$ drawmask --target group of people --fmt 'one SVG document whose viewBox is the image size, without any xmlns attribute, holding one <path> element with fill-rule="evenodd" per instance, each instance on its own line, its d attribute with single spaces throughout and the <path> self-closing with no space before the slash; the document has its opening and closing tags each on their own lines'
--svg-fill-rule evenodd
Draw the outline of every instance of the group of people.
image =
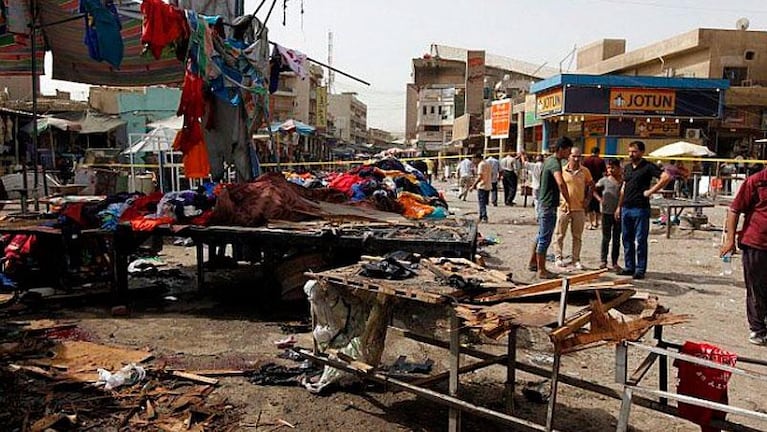
<svg viewBox="0 0 767 432">
<path fill-rule="evenodd" d="M 579 270 L 583 268 L 580 259 L 583 231 L 587 222 L 592 230 L 602 225 L 601 268 L 611 268 L 621 275 L 629 275 L 636 279 L 644 279 L 647 270 L 650 211 L 650 197 L 671 181 L 671 176 L 656 165 L 643 158 L 645 147 L 643 141 L 634 141 L 629 144 L 629 162 L 624 168 L 618 160 L 605 161 L 598 156 L 599 150 L 594 148 L 591 156 L 583 161 L 582 151 L 567 137 L 562 137 L 556 142 L 552 154 L 543 164 L 537 202 L 538 232 L 529 263 L 529 269 L 538 273 L 539 278 L 552 278 L 557 276 L 546 269 L 546 255 L 553 238 L 556 233 L 555 256 L 557 267 L 564 267 L 563 250 L 564 240 L 569 228 L 572 239 L 572 265 Z M 621 242 L 624 247 L 624 266 L 620 266 L 618 262 Z"/>
</svg>

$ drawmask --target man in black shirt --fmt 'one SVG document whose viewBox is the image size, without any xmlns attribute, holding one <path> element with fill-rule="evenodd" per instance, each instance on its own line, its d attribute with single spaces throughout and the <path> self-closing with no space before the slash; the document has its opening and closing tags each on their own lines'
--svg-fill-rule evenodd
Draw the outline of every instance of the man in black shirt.
<svg viewBox="0 0 767 432">
<path fill-rule="evenodd" d="M 671 180 L 671 176 L 656 165 L 643 159 L 645 144 L 641 141 L 633 141 L 628 146 L 630 162 L 624 169 L 624 180 L 620 195 L 619 204 L 614 217 L 622 221 L 622 239 L 624 247 L 625 266 L 620 275 L 632 275 L 634 279 L 644 279 L 647 266 L 648 244 L 650 210 L 650 196 L 660 190 Z M 653 178 L 659 178 L 658 182 L 650 188 Z"/>
</svg>

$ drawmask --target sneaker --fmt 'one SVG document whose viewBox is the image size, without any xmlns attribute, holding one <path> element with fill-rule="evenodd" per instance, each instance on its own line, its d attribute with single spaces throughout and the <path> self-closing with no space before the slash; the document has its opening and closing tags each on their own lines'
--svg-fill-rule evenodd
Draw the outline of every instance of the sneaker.
<svg viewBox="0 0 767 432">
<path fill-rule="evenodd" d="M 564 262 L 561 258 L 557 258 L 555 262 L 555 265 L 558 267 L 563 268 L 565 267 L 565 263 Z"/>
<path fill-rule="evenodd" d="M 622 276 L 633 276 L 635 271 L 627 269 L 623 269 L 619 271 L 618 274 Z"/>
<path fill-rule="evenodd" d="M 645 274 L 643 273 L 636 273 L 633 275 L 633 279 L 638 280 L 646 279 L 645 278 Z"/>
<path fill-rule="evenodd" d="M 582 265 L 579 261 L 574 264 L 575 271 L 576 270 L 583 270 L 583 266 Z"/>
<path fill-rule="evenodd" d="M 757 345 L 767 345 L 767 334 L 762 334 L 755 332 L 751 332 L 749 335 L 748 341 L 752 344 Z"/>
</svg>

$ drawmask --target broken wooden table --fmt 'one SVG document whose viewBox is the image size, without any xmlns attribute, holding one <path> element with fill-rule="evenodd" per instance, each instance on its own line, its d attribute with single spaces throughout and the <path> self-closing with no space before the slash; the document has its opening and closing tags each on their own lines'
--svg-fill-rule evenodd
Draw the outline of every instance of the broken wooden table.
<svg viewBox="0 0 767 432">
<path fill-rule="evenodd" d="M 309 275 L 321 284 L 341 288 L 351 296 L 360 291 L 404 299 L 429 307 L 441 307 L 449 316 L 449 342 L 437 340 L 433 335 L 422 335 L 405 330 L 404 335 L 420 342 L 450 349 L 449 372 L 438 377 L 448 379 L 448 395 L 381 375 L 372 368 L 358 368 L 322 354 L 302 351 L 303 356 L 375 381 L 381 381 L 450 407 L 449 431 L 460 431 L 460 412 L 467 412 L 511 425 L 546 431 L 554 430 L 554 424 L 557 386 L 560 381 L 620 399 L 620 394 L 612 389 L 560 374 L 561 355 L 607 342 L 620 342 L 620 338 L 643 333 L 653 327 L 683 321 L 686 317 L 674 317 L 657 311 L 657 303 L 649 305 L 652 312 L 636 319 L 645 321 L 621 327 L 618 320 L 603 316 L 610 308 L 626 302 L 635 293 L 624 280 L 595 282 L 604 271 L 591 272 L 562 279 L 529 285 L 516 285 L 500 272 L 485 269 L 466 260 L 456 259 L 422 259 L 415 277 L 398 282 L 361 276 L 359 266 L 355 265 Z M 497 412 L 459 399 L 459 375 L 499 363 L 507 368 L 505 391 L 507 413 Z M 546 425 L 539 425 L 512 415 L 516 369 L 551 378 L 552 386 Z M 519 327 L 548 327 L 554 323 L 551 337 L 555 347 L 554 364 L 551 372 L 516 360 L 516 332 Z M 508 334 L 507 354 L 499 356 L 460 347 L 459 331 L 467 326 L 479 329 L 484 334 L 497 339 Z M 569 304 L 570 296 L 586 292 L 601 292 L 592 303 L 586 306 Z M 458 288 L 439 282 L 456 276 L 469 285 Z M 482 360 L 470 365 L 460 367 L 460 354 L 467 354 Z M 557 301 L 530 302 L 532 296 L 553 296 Z M 581 328 L 588 323 L 592 324 L 594 333 L 599 337 L 586 338 L 591 333 L 583 333 Z M 523 297 L 528 303 L 518 303 Z"/>
</svg>

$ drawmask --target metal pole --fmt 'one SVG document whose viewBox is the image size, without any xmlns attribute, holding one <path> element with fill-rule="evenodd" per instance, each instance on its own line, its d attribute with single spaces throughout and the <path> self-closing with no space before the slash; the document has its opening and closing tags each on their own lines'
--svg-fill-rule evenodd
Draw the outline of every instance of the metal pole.
<svg viewBox="0 0 767 432">
<path fill-rule="evenodd" d="M 457 398 L 459 389 L 460 348 L 460 321 L 455 311 L 451 309 L 450 314 L 450 353 L 449 368 L 450 372 L 449 381 L 449 395 Z M 461 410 L 451 407 L 449 411 L 449 415 L 448 432 L 460 432 L 461 426 Z"/>
<path fill-rule="evenodd" d="M 30 27 L 31 49 L 32 88 L 32 122 L 33 126 L 32 131 L 32 151 L 34 171 L 34 181 L 33 183 L 35 191 L 34 198 L 34 210 L 39 212 L 39 200 L 37 194 L 37 190 L 39 185 L 38 170 L 38 150 L 37 152 L 38 138 L 37 109 L 38 85 L 37 64 L 36 57 L 37 53 L 36 38 L 37 4 L 37 0 L 31 0 L 31 8 L 32 22 Z"/>
<path fill-rule="evenodd" d="M 547 411 L 546 424 L 546 431 L 553 431 L 554 429 L 555 405 L 556 407 L 557 392 L 561 362 L 561 354 L 559 350 L 555 350 L 554 357 L 554 362 L 551 381 L 551 392 Z M 562 278 L 562 287 L 560 301 L 560 307 L 558 319 L 558 327 L 564 326 L 570 283 L 568 278 Z"/>
</svg>

